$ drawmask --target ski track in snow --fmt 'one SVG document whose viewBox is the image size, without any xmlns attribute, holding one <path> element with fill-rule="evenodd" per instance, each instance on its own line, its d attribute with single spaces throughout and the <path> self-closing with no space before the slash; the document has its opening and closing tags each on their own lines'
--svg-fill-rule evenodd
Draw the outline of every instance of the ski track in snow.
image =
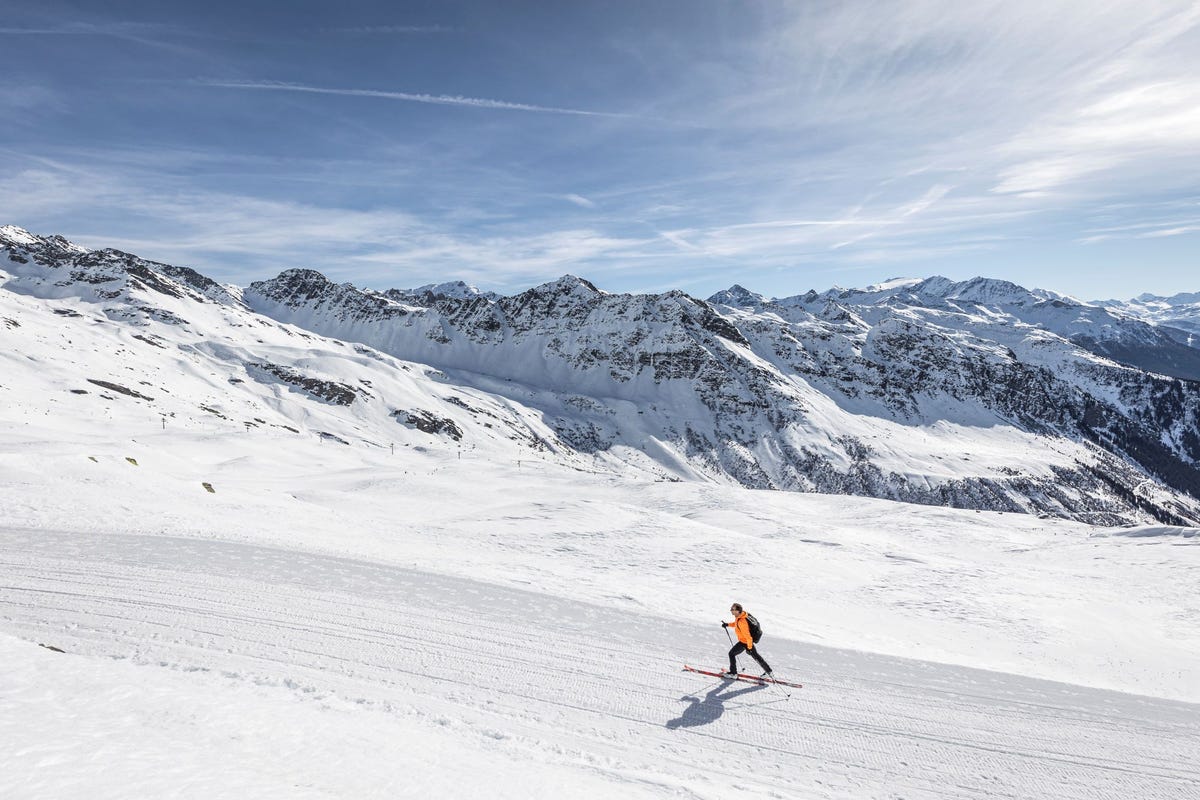
<svg viewBox="0 0 1200 800">
<path fill-rule="evenodd" d="M 368 744 L 401 769 L 421 769 L 424 755 L 405 753 L 425 737 L 456 747 L 448 787 L 500 797 L 552 796 L 568 785 L 580 796 L 714 798 L 731 794 L 777 797 L 880 797 L 1179 798 L 1200 796 L 1200 706 L 996 673 L 765 638 L 762 650 L 781 677 L 806 684 L 788 696 L 780 689 L 719 681 L 680 671 L 684 662 L 719 667 L 728 645 L 719 631 L 671 620 L 365 561 L 226 541 L 0 528 L 0 633 L 61 647 L 66 656 L 38 648 L 0 649 L 10 668 L 35 656 L 53 666 L 85 661 L 87 670 L 133 669 L 153 687 L 162 675 L 203 682 L 205 696 L 231 696 L 251 686 L 260 702 L 324 709 L 328 730 L 313 729 L 314 745 L 342 730 L 338 716 L 353 708 L 358 725 L 396 723 L 408 738 Z M 72 732 L 22 734 L 4 721 L 20 698 L 0 687 L 0 779 L 0 797 L 121 797 L 124 779 L 78 781 L 87 766 L 54 769 L 55 753 Z M 357 788 L 296 784 L 293 776 L 254 774 L 246 752 L 234 749 L 214 773 L 181 785 L 172 771 L 134 783 L 159 796 L 233 796 L 251 786 L 255 797 L 428 796 L 434 777 L 413 778 L 407 787 L 372 785 L 364 773 Z"/>
</svg>

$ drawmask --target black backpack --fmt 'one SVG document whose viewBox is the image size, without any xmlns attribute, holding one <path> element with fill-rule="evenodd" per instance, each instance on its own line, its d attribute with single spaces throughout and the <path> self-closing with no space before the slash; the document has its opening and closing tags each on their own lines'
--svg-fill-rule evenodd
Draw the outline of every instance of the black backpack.
<svg viewBox="0 0 1200 800">
<path fill-rule="evenodd" d="M 761 638 L 763 633 L 762 628 L 760 624 L 755 617 L 747 613 L 746 618 L 753 643 L 757 644 Z"/>
</svg>

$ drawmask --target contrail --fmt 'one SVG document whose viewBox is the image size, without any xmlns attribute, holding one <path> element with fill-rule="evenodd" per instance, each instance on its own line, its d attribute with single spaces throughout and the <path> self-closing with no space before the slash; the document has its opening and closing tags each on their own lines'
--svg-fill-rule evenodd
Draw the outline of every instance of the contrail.
<svg viewBox="0 0 1200 800">
<path fill-rule="evenodd" d="M 326 88 L 289 83 L 269 81 L 242 82 L 236 81 L 216 81 L 202 80 L 200 84 L 213 87 L 248 90 L 282 91 L 378 98 L 420 103 L 518 111 L 600 117 L 625 118 L 631 116 L 627 114 L 542 106 L 482 98 L 476 98 L 454 95 L 438 95 L 362 89 Z"/>
</svg>

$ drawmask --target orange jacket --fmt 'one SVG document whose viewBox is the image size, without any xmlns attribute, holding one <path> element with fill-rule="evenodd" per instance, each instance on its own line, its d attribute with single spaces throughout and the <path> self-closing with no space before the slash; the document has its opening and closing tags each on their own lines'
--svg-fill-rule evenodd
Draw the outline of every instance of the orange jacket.
<svg viewBox="0 0 1200 800">
<path fill-rule="evenodd" d="M 746 619 L 747 613 L 744 611 L 738 614 L 732 626 L 736 633 L 738 641 L 744 644 L 748 650 L 752 650 L 754 646 L 753 638 L 750 631 L 749 624 Z"/>
</svg>

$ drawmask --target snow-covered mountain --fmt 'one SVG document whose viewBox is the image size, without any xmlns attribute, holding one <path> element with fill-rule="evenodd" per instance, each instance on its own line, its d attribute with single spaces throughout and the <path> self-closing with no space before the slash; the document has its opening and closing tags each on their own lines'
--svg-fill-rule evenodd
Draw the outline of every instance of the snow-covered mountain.
<svg viewBox="0 0 1200 800">
<path fill-rule="evenodd" d="M 850 307 L 908 307 L 957 312 L 1013 321 L 1045 329 L 1095 354 L 1150 371 L 1189 380 L 1200 380 L 1200 349 L 1163 314 L 1156 315 L 1150 306 L 1109 302 L 1089 303 L 1045 290 L 1025 288 L 1004 280 L 980 278 L 957 282 L 940 276 L 927 279 L 897 279 L 866 289 L 838 289 L 767 301 L 782 307 L 818 308 L 830 302 Z M 739 306 L 762 306 L 751 301 L 730 303 Z M 721 294 L 709 299 L 713 302 L 725 302 Z"/>
<path fill-rule="evenodd" d="M 147 261 L 115 250 L 86 251 L 59 237 L 39 237 L 12 226 L 0 229 L 0 314 L 7 343 L 4 386 L 50 394 L 79 415 L 98 412 L 95 395 L 135 403 L 171 424 L 244 425 L 368 446 L 408 445 L 482 449 L 499 457 L 554 459 L 581 469 L 634 470 L 671 479 L 724 481 L 754 488 L 855 494 L 927 504 L 1057 515 L 1101 524 L 1200 521 L 1200 386 L 1178 370 L 1148 369 L 1154 359 L 1175 358 L 1167 344 L 1190 350 L 1143 321 L 1049 293 L 982 278 L 957 284 L 942 277 L 770 300 L 736 286 L 705 301 L 675 291 L 656 295 L 610 294 L 572 275 L 506 298 L 454 283 L 379 292 L 331 282 L 313 270 L 290 270 L 242 289 L 218 284 L 191 270 Z"/>
<path fill-rule="evenodd" d="M 1127 301 L 1109 300 L 1096 302 L 1096 305 L 1151 322 L 1161 327 L 1182 342 L 1194 348 L 1200 348 L 1200 292 L 1182 293 L 1167 297 L 1146 293 Z"/>
</svg>

